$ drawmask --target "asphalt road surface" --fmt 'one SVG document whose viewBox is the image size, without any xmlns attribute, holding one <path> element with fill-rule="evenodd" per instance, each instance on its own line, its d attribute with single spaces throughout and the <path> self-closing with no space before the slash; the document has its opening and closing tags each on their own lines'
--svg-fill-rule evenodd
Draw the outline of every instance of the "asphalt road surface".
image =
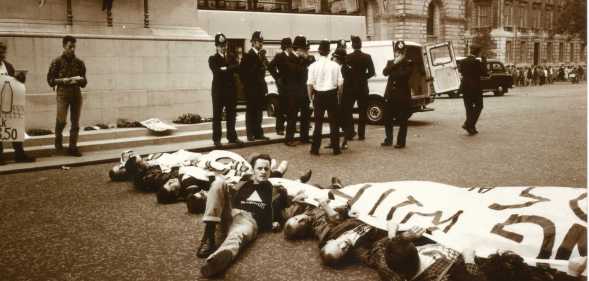
<svg viewBox="0 0 589 281">
<path fill-rule="evenodd" d="M 324 149 L 319 157 L 308 154 L 309 146 L 287 147 L 281 144 L 252 147 L 236 150 L 244 156 L 252 152 L 265 152 L 280 160 L 289 160 L 290 166 L 286 176 L 294 179 L 308 169 L 313 169 L 312 183 L 328 184 L 331 176 L 339 176 L 345 184 L 381 181 L 410 180 L 426 180 L 461 186 L 565 186 L 586 187 L 587 98 L 585 85 L 558 84 L 547 86 L 515 89 L 503 97 L 486 97 L 484 109 L 478 127 L 480 134 L 468 137 L 460 127 L 464 118 L 462 99 L 438 98 L 432 106 L 436 111 L 414 114 L 410 122 L 406 149 L 380 148 L 384 133 L 381 127 L 369 126 L 366 141 L 352 141 L 349 150 L 336 157 Z M 184 204 L 158 205 L 154 195 L 135 191 L 129 183 L 110 183 L 106 172 L 115 163 L 100 165 L 0 176 L 0 280 L 197 280 L 202 262 L 195 254 L 203 228 L 198 222 L 201 216 L 188 214 Z M 223 277 L 227 280 L 379 280 L 376 273 L 359 265 L 349 265 L 337 270 L 320 265 L 316 241 L 286 242 L 281 234 L 260 234 L 258 239 L 245 251 Z"/>
</svg>

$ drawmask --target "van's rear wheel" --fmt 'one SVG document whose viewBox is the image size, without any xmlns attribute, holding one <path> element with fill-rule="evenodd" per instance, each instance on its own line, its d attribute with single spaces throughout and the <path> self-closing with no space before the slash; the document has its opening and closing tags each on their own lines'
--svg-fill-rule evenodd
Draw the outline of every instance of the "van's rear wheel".
<svg viewBox="0 0 589 281">
<path fill-rule="evenodd" d="M 380 124 L 383 122 L 384 118 L 384 110 L 385 106 L 383 100 L 375 99 L 370 99 L 368 102 L 366 113 L 365 113 L 367 117 L 367 122 L 374 125 L 376 124 Z"/>
<path fill-rule="evenodd" d="M 502 86 L 498 86 L 498 88 L 494 91 L 494 95 L 497 96 L 502 96 L 504 95 L 506 91 Z"/>
<path fill-rule="evenodd" d="M 459 97 L 459 93 L 456 91 L 451 91 L 453 92 L 449 92 L 448 94 L 450 98 L 457 98 Z"/>
</svg>

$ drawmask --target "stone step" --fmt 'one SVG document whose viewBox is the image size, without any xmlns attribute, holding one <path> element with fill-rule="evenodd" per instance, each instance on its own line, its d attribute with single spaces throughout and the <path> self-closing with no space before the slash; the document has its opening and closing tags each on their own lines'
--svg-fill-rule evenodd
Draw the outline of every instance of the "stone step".
<svg viewBox="0 0 589 281">
<path fill-rule="evenodd" d="M 79 139 L 78 142 L 96 141 L 103 140 L 120 139 L 138 137 L 151 136 L 150 132 L 145 128 L 116 128 L 114 129 L 108 129 L 89 131 L 80 131 Z M 31 147 L 49 145 L 54 145 L 55 134 L 40 136 L 31 136 L 25 140 L 25 147 Z M 174 134 L 194 131 L 211 130 L 213 125 L 209 122 L 203 122 L 205 123 L 191 124 L 174 124 L 178 129 Z M 66 144 L 69 142 L 69 129 L 64 130 L 64 138 L 63 143 Z M 264 125 L 273 123 L 275 119 L 266 117 L 263 120 L 262 124 Z M 240 120 L 236 122 L 236 127 L 240 127 L 245 126 L 245 121 Z M 225 122 L 222 122 L 222 127 L 225 128 Z M 171 122 L 165 122 L 171 124 Z"/>
<path fill-rule="evenodd" d="M 171 143 L 178 143 L 204 141 L 212 145 L 212 131 L 210 127 L 207 129 L 201 129 L 189 131 L 177 131 L 170 135 L 164 136 L 145 135 L 126 137 L 118 137 L 107 139 L 101 139 L 80 141 L 77 145 L 82 153 L 94 151 L 107 150 L 116 149 L 120 151 L 137 147 L 152 145 L 159 145 Z M 35 146 L 31 146 L 26 143 L 25 150 L 27 154 L 36 157 L 46 157 L 54 155 L 55 151 L 53 141 L 48 144 L 44 144 Z M 9 145 L 5 145 L 3 156 L 5 160 L 9 160 L 13 159 L 13 148 Z M 245 126 L 241 126 L 235 128 L 242 141 L 247 141 L 245 136 L 246 130 Z M 274 124 L 262 124 L 264 132 L 274 132 Z M 115 131 L 109 134 L 117 134 Z M 225 129 L 222 134 L 225 136 Z M 63 142 L 67 147 L 67 142 Z"/>
</svg>

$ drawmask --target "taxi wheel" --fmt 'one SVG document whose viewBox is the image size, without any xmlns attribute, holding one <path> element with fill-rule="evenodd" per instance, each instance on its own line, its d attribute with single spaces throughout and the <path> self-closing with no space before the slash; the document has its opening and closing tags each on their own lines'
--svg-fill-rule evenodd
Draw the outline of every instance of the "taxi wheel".
<svg viewBox="0 0 589 281">
<path fill-rule="evenodd" d="M 365 114 L 367 115 L 367 123 L 375 125 L 377 124 L 381 124 L 383 122 L 384 116 L 384 101 L 376 99 L 372 99 L 368 101 L 367 110 Z"/>
</svg>

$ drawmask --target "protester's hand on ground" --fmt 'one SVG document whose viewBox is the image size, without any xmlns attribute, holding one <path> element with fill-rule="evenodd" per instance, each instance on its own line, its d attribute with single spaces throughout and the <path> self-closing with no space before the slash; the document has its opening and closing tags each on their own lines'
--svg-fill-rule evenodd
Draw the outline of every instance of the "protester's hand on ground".
<svg viewBox="0 0 589 281">
<path fill-rule="evenodd" d="M 466 263 L 470 264 L 474 264 L 475 252 L 475 250 L 471 248 L 464 248 L 462 251 L 462 255 L 465 262 Z"/>
<path fill-rule="evenodd" d="M 569 260 L 568 267 L 569 274 L 576 277 L 576 276 L 580 276 L 586 269 L 587 265 L 587 257 L 574 257 Z"/>
<path fill-rule="evenodd" d="M 426 229 L 418 226 L 413 226 L 412 228 L 402 233 L 401 235 L 404 239 L 411 240 L 415 240 L 419 238 L 424 234 Z"/>
</svg>

